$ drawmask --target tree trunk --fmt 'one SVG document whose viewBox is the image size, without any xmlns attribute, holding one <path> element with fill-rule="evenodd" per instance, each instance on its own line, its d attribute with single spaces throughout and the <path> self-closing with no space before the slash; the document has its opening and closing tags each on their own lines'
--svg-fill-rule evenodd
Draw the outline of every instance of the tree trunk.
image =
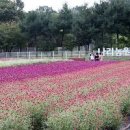
<svg viewBox="0 0 130 130">
<path fill-rule="evenodd" d="M 104 45 L 104 32 L 102 30 L 102 45 Z"/>
<path fill-rule="evenodd" d="M 85 54 L 87 54 L 88 48 L 88 44 L 86 44 L 85 47 Z"/>
<path fill-rule="evenodd" d="M 38 57 L 37 50 L 38 50 L 37 47 L 37 37 L 36 33 L 34 38 L 35 42 L 36 52 L 36 57 Z"/>
<path fill-rule="evenodd" d="M 112 49 L 113 45 L 112 36 L 110 34 L 109 38 L 109 42 Z"/>
<path fill-rule="evenodd" d="M 88 42 L 88 51 L 91 51 L 89 49 L 90 45 Z"/>
<path fill-rule="evenodd" d="M 61 44 L 62 48 L 62 58 L 63 56 L 64 46 L 63 45 L 64 35 L 64 31 L 62 34 Z"/>
<path fill-rule="evenodd" d="M 78 45 L 78 51 L 80 51 L 80 45 Z"/>
<path fill-rule="evenodd" d="M 117 48 L 119 48 L 119 33 L 117 33 L 116 44 L 117 44 Z"/>
<path fill-rule="evenodd" d="M 8 47 L 6 46 L 5 48 L 5 52 L 8 52 Z"/>
</svg>

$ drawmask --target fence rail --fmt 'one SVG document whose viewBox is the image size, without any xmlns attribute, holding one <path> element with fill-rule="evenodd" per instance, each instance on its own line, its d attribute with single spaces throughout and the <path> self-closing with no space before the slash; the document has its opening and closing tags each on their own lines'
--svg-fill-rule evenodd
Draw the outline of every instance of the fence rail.
<svg viewBox="0 0 130 130">
<path fill-rule="evenodd" d="M 86 51 L 88 52 L 84 51 L 55 51 L 41 52 L 37 51 L 39 52 L 33 51 L 35 52 L 1 52 L 0 54 L 0 58 L 20 58 L 27 59 L 42 58 L 40 59 L 46 58 L 50 58 L 54 59 L 61 58 L 65 59 L 74 58 L 83 58 L 87 57 L 86 58 L 90 56 L 88 55 L 92 52 Z M 130 49 L 128 48 L 121 49 L 115 48 L 117 49 L 111 48 L 103 48 L 102 50 L 104 56 L 130 56 Z M 93 51 L 93 53 L 97 53 L 96 52 L 100 53 L 101 51 L 101 50 L 99 47 L 97 51 Z"/>
<path fill-rule="evenodd" d="M 4 52 L 0 53 L 0 58 L 23 58 L 28 59 L 39 58 L 43 59 L 41 58 L 54 58 L 52 59 L 58 58 L 62 58 L 66 59 L 71 58 L 82 58 L 86 56 L 86 52 L 84 51 L 71 51 L 73 52 L 69 51 L 62 51 L 64 52 L 60 51 L 52 51 L 50 52 Z M 87 53 L 89 53 L 88 51 Z"/>
</svg>

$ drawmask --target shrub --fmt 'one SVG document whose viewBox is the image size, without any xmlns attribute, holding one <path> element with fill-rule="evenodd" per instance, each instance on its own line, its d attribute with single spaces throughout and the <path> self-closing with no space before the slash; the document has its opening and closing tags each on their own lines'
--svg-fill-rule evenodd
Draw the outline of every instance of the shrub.
<svg viewBox="0 0 130 130">
<path fill-rule="evenodd" d="M 121 107 L 121 112 L 123 115 L 124 116 L 129 116 L 130 114 L 130 97 L 127 98 L 122 102 Z"/>
<path fill-rule="evenodd" d="M 31 130 L 43 130 L 47 128 L 47 122 L 46 124 L 47 120 L 47 116 L 45 112 L 45 106 L 43 105 L 36 105 L 38 106 L 34 106 L 30 108 L 30 114 L 31 126 Z"/>
<path fill-rule="evenodd" d="M 123 116 L 125 117 L 130 115 L 130 88 L 129 87 L 125 89 L 121 89 L 121 93 L 122 93 L 121 97 L 120 110 Z"/>
<path fill-rule="evenodd" d="M 63 113 L 61 113 L 57 116 L 55 115 L 49 118 L 49 124 L 50 130 L 74 130 L 73 123 L 73 115 L 70 114 L 72 113 L 61 112 Z"/>
<path fill-rule="evenodd" d="M 21 116 L 14 112 L 13 113 L 11 112 L 10 114 L 10 111 L 8 115 L 10 115 L 5 119 L 4 120 L 2 123 L 1 125 L 0 123 L 0 130 L 29 130 L 30 126 L 30 121 L 29 117 L 25 116 Z"/>
<path fill-rule="evenodd" d="M 114 105 L 114 103 L 109 101 L 109 102 L 102 101 L 100 100 L 92 102 L 86 103 L 85 105 L 78 107 L 80 106 L 77 106 L 73 107 L 65 112 L 60 113 L 56 115 L 54 115 L 48 119 L 49 126 L 50 126 L 52 130 L 98 130 L 96 129 L 103 130 L 116 130 L 119 128 L 122 118 L 121 114 L 119 110 L 119 108 L 115 108 L 118 106 Z"/>
</svg>

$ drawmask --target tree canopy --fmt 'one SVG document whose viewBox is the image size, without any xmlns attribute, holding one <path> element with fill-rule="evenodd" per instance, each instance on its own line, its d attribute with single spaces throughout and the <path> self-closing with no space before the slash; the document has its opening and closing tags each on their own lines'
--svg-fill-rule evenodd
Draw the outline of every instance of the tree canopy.
<svg viewBox="0 0 130 130">
<path fill-rule="evenodd" d="M 28 47 L 36 47 L 37 50 L 44 51 L 48 51 L 53 50 L 57 47 L 63 47 L 64 49 L 71 50 L 76 46 L 80 47 L 81 46 L 86 46 L 86 51 L 90 44 L 94 44 L 95 48 L 101 47 L 119 47 L 119 48 L 127 46 L 128 48 L 130 45 L 130 0 L 103 0 L 99 3 L 95 3 L 92 7 L 88 7 L 87 4 L 81 6 L 77 6 L 73 8 L 69 8 L 67 3 L 64 4 L 61 10 L 57 12 L 50 7 L 46 6 L 41 6 L 37 9 L 33 11 L 23 12 L 24 4 L 21 0 L 14 0 L 16 1 L 8 0 L 1 0 L 0 3 L 0 50 L 11 51 L 16 48 L 20 49 Z"/>
</svg>

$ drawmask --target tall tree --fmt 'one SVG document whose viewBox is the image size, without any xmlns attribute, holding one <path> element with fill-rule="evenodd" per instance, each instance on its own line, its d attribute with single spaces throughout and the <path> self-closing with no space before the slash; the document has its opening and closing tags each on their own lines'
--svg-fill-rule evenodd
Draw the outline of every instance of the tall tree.
<svg viewBox="0 0 130 130">
<path fill-rule="evenodd" d="M 94 27 L 96 31 L 95 30 L 95 35 L 94 37 L 96 46 L 100 46 L 99 43 L 103 46 L 104 46 L 105 42 L 105 37 L 107 33 L 107 18 L 108 16 L 106 15 L 106 11 L 109 6 L 109 3 L 106 1 L 101 1 L 99 5 L 97 2 L 94 6 L 93 11 L 93 17 L 94 15 L 93 19 L 94 23 Z"/>
<path fill-rule="evenodd" d="M 0 3 L 0 21 L 3 22 L 7 22 L 18 21 L 21 17 L 23 14 L 23 9 L 24 5 L 22 1 L 20 0 L 13 1 L 9 0 L 1 0 Z"/>
<path fill-rule="evenodd" d="M 43 7 L 41 7 L 35 11 L 30 11 L 30 12 L 26 14 L 26 18 L 23 20 L 22 24 L 22 28 L 23 32 L 27 32 L 28 35 L 30 40 L 30 46 L 35 46 L 37 50 L 40 46 L 41 49 L 39 50 L 47 50 L 47 49 L 42 48 L 44 47 L 47 48 L 46 46 L 48 46 L 48 47 L 48 51 L 49 49 L 50 50 L 49 48 L 53 48 L 54 49 L 56 43 L 55 34 L 56 29 L 55 26 L 57 22 L 55 19 L 53 22 L 53 18 L 57 18 L 56 14 L 57 13 L 53 11 L 52 8 L 45 6 Z M 45 45 L 40 45 L 43 44 Z M 43 40 L 44 38 L 44 42 Z M 52 47 L 49 47 L 50 46 Z"/>
<path fill-rule="evenodd" d="M 84 45 L 86 46 L 86 50 L 88 50 L 89 46 L 92 41 L 92 40 L 94 29 L 92 16 L 93 12 L 92 8 L 88 8 L 87 5 L 83 5 L 85 6 L 77 7 L 74 9 L 73 10 L 73 32 L 76 37 L 76 41 L 78 46 L 80 47 L 80 46 Z"/>
<path fill-rule="evenodd" d="M 10 24 L 5 23 L 1 23 L 0 26 L 0 49 L 6 51 L 6 52 L 10 52 L 14 49 L 21 49 L 25 47 L 25 41 L 26 43 L 25 39 L 26 40 L 24 35 L 22 34 L 18 24 L 17 25 L 14 21 L 14 23 L 8 23 Z"/>
<path fill-rule="evenodd" d="M 125 24 L 125 20 L 127 20 L 125 10 L 126 10 L 125 8 L 127 7 L 126 2 L 128 0 L 109 0 L 109 7 L 107 11 L 108 20 L 108 24 L 109 32 L 112 34 L 116 34 L 116 44 L 118 48 L 119 46 L 119 36 L 121 35 L 125 35 L 129 32 L 126 31 L 128 31 Z"/>
<path fill-rule="evenodd" d="M 64 49 L 63 43 L 65 34 L 70 33 L 72 26 L 72 15 L 71 8 L 70 10 L 67 3 L 66 3 L 62 6 L 64 7 L 60 10 L 59 15 L 58 22 L 59 20 L 59 25 L 58 29 L 59 27 L 59 31 L 61 34 L 61 44 L 63 51 Z"/>
</svg>

